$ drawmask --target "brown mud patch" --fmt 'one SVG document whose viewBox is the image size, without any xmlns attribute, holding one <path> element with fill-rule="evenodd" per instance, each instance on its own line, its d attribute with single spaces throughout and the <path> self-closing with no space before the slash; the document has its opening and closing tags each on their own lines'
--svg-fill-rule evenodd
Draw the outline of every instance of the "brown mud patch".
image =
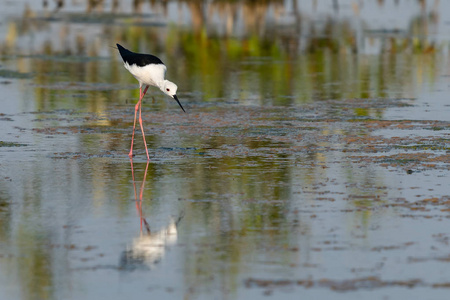
<svg viewBox="0 0 450 300">
<path fill-rule="evenodd" d="M 203 108 L 191 109 L 186 115 L 175 110 L 154 112 L 144 109 L 143 114 L 145 134 L 160 139 L 169 139 L 174 138 L 182 140 L 184 145 L 194 148 L 205 157 L 264 157 L 270 159 L 285 158 L 300 163 L 303 157 L 328 152 L 342 153 L 339 159 L 329 164 L 349 161 L 363 165 L 375 164 L 384 167 L 400 168 L 410 173 L 423 170 L 436 169 L 449 170 L 450 154 L 450 123 L 441 121 L 432 121 L 402 120 L 396 121 L 374 120 L 355 120 L 349 115 L 331 119 L 323 112 L 311 114 L 310 109 L 275 107 L 238 107 L 233 106 L 226 108 Z M 44 114 L 33 121 L 40 126 L 31 129 L 35 132 L 49 136 L 63 134 L 116 134 L 127 140 L 131 134 L 133 115 L 132 107 L 118 106 L 102 116 L 94 114 L 78 114 L 50 115 Z M 379 129 L 389 130 L 389 136 L 380 135 Z M 61 126 L 51 126 L 55 119 Z M 420 136 L 413 134 L 418 131 L 422 132 Z M 137 137 L 141 136 L 137 129 Z"/>
<path fill-rule="evenodd" d="M 375 276 L 370 276 L 361 278 L 340 280 L 326 279 L 326 278 L 315 280 L 310 279 L 302 280 L 277 280 L 263 279 L 249 278 L 245 280 L 245 286 L 248 288 L 259 287 L 257 288 L 271 289 L 287 287 L 301 286 L 305 288 L 327 288 L 336 291 L 341 292 L 363 290 L 372 290 L 381 288 L 396 287 L 412 288 L 422 286 L 429 286 L 437 288 L 447 288 L 449 287 L 448 283 L 442 283 L 429 285 L 419 279 L 403 280 L 383 280 Z"/>
</svg>

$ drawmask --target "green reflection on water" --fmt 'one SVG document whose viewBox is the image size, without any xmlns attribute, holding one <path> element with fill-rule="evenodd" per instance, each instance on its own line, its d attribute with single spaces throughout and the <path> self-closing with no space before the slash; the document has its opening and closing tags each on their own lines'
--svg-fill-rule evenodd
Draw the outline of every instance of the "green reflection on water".
<svg viewBox="0 0 450 300">
<path fill-rule="evenodd" d="M 301 22 L 302 31 L 278 28 L 260 33 L 257 26 L 248 26 L 245 34 L 238 36 L 231 34 L 220 34 L 209 29 L 201 12 L 205 4 L 188 5 L 194 18 L 200 18 L 197 24 L 191 28 L 177 26 L 173 23 L 166 27 L 147 27 L 135 25 L 132 18 L 126 20 L 133 25 L 121 26 L 117 24 L 97 24 L 108 34 L 101 47 L 97 44 L 87 45 L 89 32 L 80 32 L 75 41 L 76 49 L 56 50 L 50 42 L 44 44 L 42 49 L 33 50 L 27 62 L 18 62 L 17 69 L 24 73 L 36 74 L 32 81 L 36 86 L 35 91 L 39 109 L 51 109 L 57 106 L 69 106 L 96 111 L 106 110 L 108 103 L 117 103 L 129 98 L 136 99 L 138 95 L 136 80 L 123 69 L 117 50 L 110 48 L 117 42 L 121 42 L 133 50 L 153 53 L 161 57 L 168 66 L 168 78 L 178 83 L 180 94 L 189 101 L 202 102 L 233 101 L 244 104 L 271 105 L 297 105 L 301 103 L 326 99 L 404 97 L 412 97 L 412 93 L 422 81 L 434 82 L 439 64 L 439 45 L 419 36 L 435 21 L 434 17 L 412 19 L 406 36 L 378 36 L 368 30 L 362 37 L 358 36 L 358 27 L 346 20 L 329 18 L 320 24 Z M 376 55 L 361 54 L 366 40 L 383 42 L 382 47 Z M 250 13 L 257 7 L 265 12 L 274 4 L 269 2 L 264 4 L 244 4 Z M 76 99 L 74 104 L 73 94 L 82 95 L 84 100 Z M 102 57 L 105 47 L 111 58 Z M 6 46 L 3 52 L 9 52 Z M 164 105 L 159 102 L 156 107 Z"/>
</svg>

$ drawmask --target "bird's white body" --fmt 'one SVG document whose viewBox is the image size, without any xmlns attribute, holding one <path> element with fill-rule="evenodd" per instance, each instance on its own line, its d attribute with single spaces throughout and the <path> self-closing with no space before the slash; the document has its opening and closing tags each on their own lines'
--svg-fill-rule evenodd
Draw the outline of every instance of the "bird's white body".
<svg viewBox="0 0 450 300">
<path fill-rule="evenodd" d="M 128 62 L 124 62 L 124 66 L 139 82 L 141 88 L 144 85 L 149 85 L 158 87 L 162 90 L 165 78 L 165 74 L 167 69 L 165 65 L 161 64 L 151 64 L 141 67 L 134 64 L 130 66 Z"/>
</svg>

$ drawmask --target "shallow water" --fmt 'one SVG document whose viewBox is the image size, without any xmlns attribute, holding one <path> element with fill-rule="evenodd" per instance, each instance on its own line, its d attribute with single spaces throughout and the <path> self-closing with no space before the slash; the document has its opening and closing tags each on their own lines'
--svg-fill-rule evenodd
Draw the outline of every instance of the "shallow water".
<svg viewBox="0 0 450 300">
<path fill-rule="evenodd" d="M 449 285 L 449 239 L 448 228 L 450 196 L 448 184 L 450 122 L 448 49 L 450 22 L 447 1 L 399 1 L 392 3 L 377 1 L 312 1 L 307 4 L 290 1 L 232 2 L 171 1 L 164 5 L 107 1 L 96 7 L 90 2 L 66 3 L 58 9 L 52 1 L 45 8 L 41 2 L 7 2 L 0 25 L 0 100 L 2 104 L 0 122 L 0 299 L 116 299 L 144 297 L 175 299 L 259 299 L 263 296 L 279 299 L 318 298 L 348 299 L 447 298 Z M 151 161 L 147 163 L 140 131 L 136 131 L 135 158 L 128 158 L 135 103 L 139 95 L 135 79 L 124 69 L 114 43 L 159 56 L 168 66 L 167 77 L 179 85 L 178 96 L 188 113 L 184 114 L 175 103 L 154 88 L 145 99 L 142 112 Z"/>
</svg>

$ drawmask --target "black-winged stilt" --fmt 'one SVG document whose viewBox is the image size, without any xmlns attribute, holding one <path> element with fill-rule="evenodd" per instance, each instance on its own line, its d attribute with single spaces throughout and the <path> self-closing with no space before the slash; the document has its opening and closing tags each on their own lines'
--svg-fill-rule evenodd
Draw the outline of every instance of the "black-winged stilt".
<svg viewBox="0 0 450 300">
<path fill-rule="evenodd" d="M 169 81 L 164 78 L 167 69 L 163 62 L 157 57 L 149 54 L 143 54 L 132 52 L 118 44 L 116 44 L 123 60 L 125 68 L 139 81 L 140 91 L 140 95 L 139 100 L 135 107 L 135 112 L 132 137 L 131 146 L 129 157 L 132 158 L 133 144 L 137 112 L 139 109 L 139 121 L 148 160 L 150 161 L 144 133 L 141 114 L 142 100 L 147 91 L 150 86 L 156 86 L 163 92 L 176 100 L 183 111 L 185 111 L 178 99 L 176 95 L 177 85 Z M 142 87 L 145 85 L 144 91 L 142 93 Z"/>
</svg>

